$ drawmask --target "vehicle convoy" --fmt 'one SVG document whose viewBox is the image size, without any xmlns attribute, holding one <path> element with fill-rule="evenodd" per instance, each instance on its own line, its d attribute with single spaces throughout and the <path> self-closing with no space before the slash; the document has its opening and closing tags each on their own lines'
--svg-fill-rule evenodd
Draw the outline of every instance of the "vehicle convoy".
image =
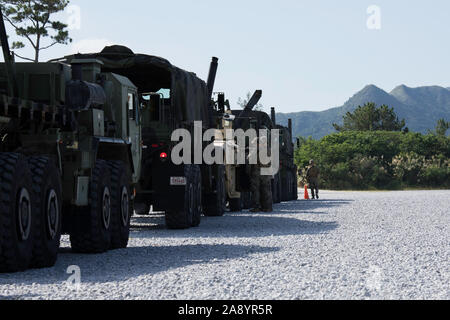
<svg viewBox="0 0 450 320">
<path fill-rule="evenodd" d="M 139 181 L 141 165 L 141 134 L 137 87 L 126 77 L 101 70 L 102 62 L 94 59 L 73 59 L 70 64 L 58 63 L 15 63 L 9 48 L 3 17 L 0 10 L 0 37 L 5 63 L 0 63 L 0 185 L 1 189 L 0 208 L 0 272 L 12 272 L 34 267 L 49 267 L 55 263 L 62 233 L 69 234 L 73 251 L 84 253 L 100 253 L 110 249 L 123 248 L 128 244 L 130 220 L 133 209 L 133 191 Z"/>
<path fill-rule="evenodd" d="M 207 164 L 194 156 L 195 152 L 182 163 L 171 161 L 172 151 L 178 143 L 171 140 L 174 131 L 178 129 L 186 129 L 194 139 L 199 135 L 201 140 L 205 131 L 209 129 L 220 129 L 225 113 L 213 99 L 214 84 L 218 66 L 218 59 L 213 57 L 207 83 L 200 79 L 194 74 L 175 67 L 167 60 L 153 56 L 133 53 L 130 49 L 120 46 L 110 46 L 99 53 L 68 56 L 63 59 L 68 62 L 84 59 L 101 61 L 101 72 L 113 72 L 129 79 L 137 88 L 136 99 L 140 107 L 137 115 L 142 121 L 142 130 L 143 152 L 141 166 L 142 170 L 136 190 L 135 207 L 136 214 L 148 214 L 152 205 L 154 211 L 164 211 L 167 228 L 177 229 L 194 227 L 200 224 L 202 214 L 209 216 L 221 216 L 225 213 L 226 189 L 226 167 L 222 164 Z M 199 150 L 202 155 L 207 143 L 193 145 L 194 152 Z"/>
</svg>

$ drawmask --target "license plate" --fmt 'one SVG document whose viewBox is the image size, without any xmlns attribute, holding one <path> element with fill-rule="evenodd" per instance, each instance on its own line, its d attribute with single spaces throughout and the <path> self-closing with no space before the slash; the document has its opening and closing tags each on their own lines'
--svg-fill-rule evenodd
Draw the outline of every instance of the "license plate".
<svg viewBox="0 0 450 320">
<path fill-rule="evenodd" d="M 186 177 L 171 177 L 170 180 L 170 185 L 173 186 L 186 186 L 187 182 Z"/>
</svg>

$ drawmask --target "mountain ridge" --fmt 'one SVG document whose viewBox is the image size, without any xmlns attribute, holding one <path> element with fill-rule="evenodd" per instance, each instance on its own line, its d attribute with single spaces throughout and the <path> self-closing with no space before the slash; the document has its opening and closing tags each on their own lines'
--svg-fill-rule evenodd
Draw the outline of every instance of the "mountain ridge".
<svg viewBox="0 0 450 320">
<path fill-rule="evenodd" d="M 318 112 L 310 111 L 306 111 L 290 113 L 277 113 L 278 123 L 286 126 L 290 117 L 293 121 L 293 125 L 294 137 L 302 136 L 305 137 L 311 136 L 316 139 L 319 139 L 334 132 L 333 123 L 337 123 L 341 124 L 343 116 L 348 112 L 352 112 L 359 106 L 361 106 L 368 102 L 373 102 L 378 106 L 385 104 L 394 109 L 399 118 L 406 120 L 406 125 L 410 131 L 426 133 L 430 130 L 434 130 L 438 120 L 443 118 L 450 122 L 450 87 L 432 86 L 425 86 L 412 88 L 402 84 L 396 87 L 389 93 L 373 84 L 366 86 L 351 97 L 341 107 L 333 107 L 327 110 Z"/>
</svg>

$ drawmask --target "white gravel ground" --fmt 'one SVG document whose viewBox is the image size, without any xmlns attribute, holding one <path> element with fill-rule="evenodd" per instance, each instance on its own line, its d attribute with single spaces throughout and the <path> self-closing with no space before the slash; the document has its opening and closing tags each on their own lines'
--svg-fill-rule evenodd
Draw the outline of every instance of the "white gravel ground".
<svg viewBox="0 0 450 320">
<path fill-rule="evenodd" d="M 0 274 L 0 299 L 263 299 L 450 299 L 450 191 L 364 192 L 324 192 L 320 201 L 300 201 L 276 205 L 274 214 L 251 214 L 247 212 L 231 214 L 221 218 L 205 218 L 200 228 L 182 231 L 171 231 L 163 229 L 163 218 L 159 216 L 133 218 L 132 238 L 128 249 L 114 251 L 101 255 L 80 255 L 71 253 L 65 236 L 57 265 L 53 268 L 14 274 Z M 81 283 L 78 289 L 65 281 L 71 276 L 65 272 L 70 265 L 79 265 L 81 272 Z"/>
</svg>

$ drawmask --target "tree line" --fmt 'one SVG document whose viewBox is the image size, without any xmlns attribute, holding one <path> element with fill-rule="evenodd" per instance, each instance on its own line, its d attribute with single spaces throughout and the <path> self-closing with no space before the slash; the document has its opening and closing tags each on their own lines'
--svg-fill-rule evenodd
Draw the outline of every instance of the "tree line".
<svg viewBox="0 0 450 320">
<path fill-rule="evenodd" d="M 400 120 L 395 113 L 394 109 L 387 106 L 376 107 L 375 103 L 369 103 L 359 107 L 352 113 L 348 113 L 344 116 L 343 125 L 334 125 L 337 132 L 318 140 L 310 138 L 300 138 L 300 144 L 295 155 L 295 160 L 299 168 L 305 168 L 311 159 L 315 160 L 321 171 L 321 188 L 340 189 L 396 189 L 421 187 L 428 188 L 450 188 L 450 137 L 446 136 L 450 123 L 444 119 L 439 120 L 434 131 L 423 134 L 410 132 L 406 126 L 405 120 Z"/>
</svg>

